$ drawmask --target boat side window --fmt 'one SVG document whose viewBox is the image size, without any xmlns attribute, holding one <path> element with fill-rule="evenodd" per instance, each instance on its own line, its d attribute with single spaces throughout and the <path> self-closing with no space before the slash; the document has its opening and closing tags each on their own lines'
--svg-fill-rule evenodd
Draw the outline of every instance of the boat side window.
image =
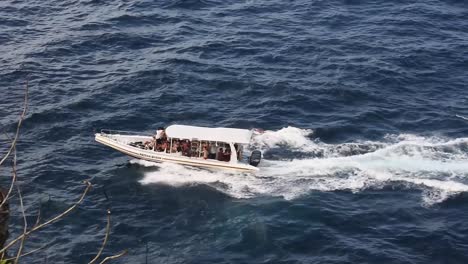
<svg viewBox="0 0 468 264">
<path fill-rule="evenodd" d="M 210 142 L 209 147 L 209 156 L 208 154 L 209 159 L 216 159 L 217 147 L 217 142 Z"/>
<path fill-rule="evenodd" d="M 198 157 L 199 155 L 199 148 L 200 142 L 198 140 L 194 139 L 191 142 L 190 154 L 192 154 L 189 156 L 194 157 Z"/>
<path fill-rule="evenodd" d="M 221 161 L 230 161 L 230 151 L 229 147 L 226 143 L 222 142 L 216 142 L 214 145 L 214 146 L 213 150 L 217 150 L 216 154 L 213 155 L 216 160 Z"/>
<path fill-rule="evenodd" d="M 185 141 L 184 139 L 180 145 L 183 157 L 184 156 L 190 156 L 190 148 L 191 142 L 187 139 L 185 139 Z"/>
</svg>

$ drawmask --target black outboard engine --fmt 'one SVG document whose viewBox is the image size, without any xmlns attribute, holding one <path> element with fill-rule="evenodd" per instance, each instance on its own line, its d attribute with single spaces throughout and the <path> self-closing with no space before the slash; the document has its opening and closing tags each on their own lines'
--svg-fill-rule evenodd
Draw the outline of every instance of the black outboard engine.
<svg viewBox="0 0 468 264">
<path fill-rule="evenodd" d="M 253 150 L 255 151 L 252 151 L 251 156 L 249 158 L 249 164 L 256 167 L 260 162 L 261 160 L 261 155 L 262 157 L 261 151 L 257 150 Z"/>
</svg>

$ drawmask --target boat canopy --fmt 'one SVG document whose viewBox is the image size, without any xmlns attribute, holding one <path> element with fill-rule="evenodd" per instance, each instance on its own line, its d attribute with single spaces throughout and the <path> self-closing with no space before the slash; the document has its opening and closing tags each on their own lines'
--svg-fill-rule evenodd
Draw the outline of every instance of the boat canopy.
<svg viewBox="0 0 468 264">
<path fill-rule="evenodd" d="M 245 129 L 225 128 L 221 127 L 213 128 L 192 126 L 182 125 L 172 125 L 166 128 L 166 135 L 171 138 L 188 139 L 195 139 L 207 141 L 212 141 L 232 143 L 246 144 L 250 143 L 250 140 L 252 136 L 252 131 Z"/>
</svg>

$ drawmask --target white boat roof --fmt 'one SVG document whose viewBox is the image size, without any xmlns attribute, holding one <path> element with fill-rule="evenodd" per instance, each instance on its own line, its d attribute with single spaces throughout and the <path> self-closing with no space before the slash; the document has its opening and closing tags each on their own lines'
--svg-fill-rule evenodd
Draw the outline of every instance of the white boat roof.
<svg viewBox="0 0 468 264">
<path fill-rule="evenodd" d="M 207 141 L 216 141 L 221 142 L 246 144 L 250 143 L 252 132 L 251 130 L 244 129 L 228 128 L 218 127 L 214 128 L 202 127 L 183 125 L 172 125 L 166 128 L 166 135 L 171 138 L 188 139 L 195 139 Z"/>
</svg>

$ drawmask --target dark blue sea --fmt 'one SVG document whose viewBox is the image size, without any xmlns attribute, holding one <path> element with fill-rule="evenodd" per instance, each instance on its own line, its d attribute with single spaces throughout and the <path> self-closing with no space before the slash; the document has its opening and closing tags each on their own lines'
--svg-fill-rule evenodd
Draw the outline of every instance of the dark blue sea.
<svg viewBox="0 0 468 264">
<path fill-rule="evenodd" d="M 29 80 L 29 107 L 21 131 L 18 148 L 18 183 L 22 190 L 29 227 L 33 226 L 39 210 L 43 222 L 61 212 L 76 201 L 84 189 L 83 180 L 90 180 L 94 187 L 79 207 L 60 221 L 32 234 L 26 239 L 24 253 L 45 246 L 40 250 L 21 259 L 23 263 L 88 263 L 97 253 L 104 238 L 107 208 L 111 209 L 111 233 L 102 257 L 110 256 L 127 249 L 129 254 L 111 263 L 459 263 L 468 264 L 468 2 L 463 0 L 368 1 L 364 0 L 222 0 L 59 0 L 1 0 L 0 5 L 0 153 L 5 154 L 15 130 L 22 107 L 25 83 Z M 94 132 L 104 128 L 152 134 L 157 127 L 172 124 L 264 129 L 265 133 L 254 138 L 252 147 L 263 150 L 263 159 L 257 174 L 208 171 L 171 164 L 157 164 L 135 160 L 94 141 Z M 18 197 L 15 191 L 11 199 L 10 240 L 21 234 L 23 226 Z M 11 157 L 1 168 L 0 184 L 7 189 L 11 181 Z M 8 254 L 16 255 L 15 247 Z"/>
</svg>

